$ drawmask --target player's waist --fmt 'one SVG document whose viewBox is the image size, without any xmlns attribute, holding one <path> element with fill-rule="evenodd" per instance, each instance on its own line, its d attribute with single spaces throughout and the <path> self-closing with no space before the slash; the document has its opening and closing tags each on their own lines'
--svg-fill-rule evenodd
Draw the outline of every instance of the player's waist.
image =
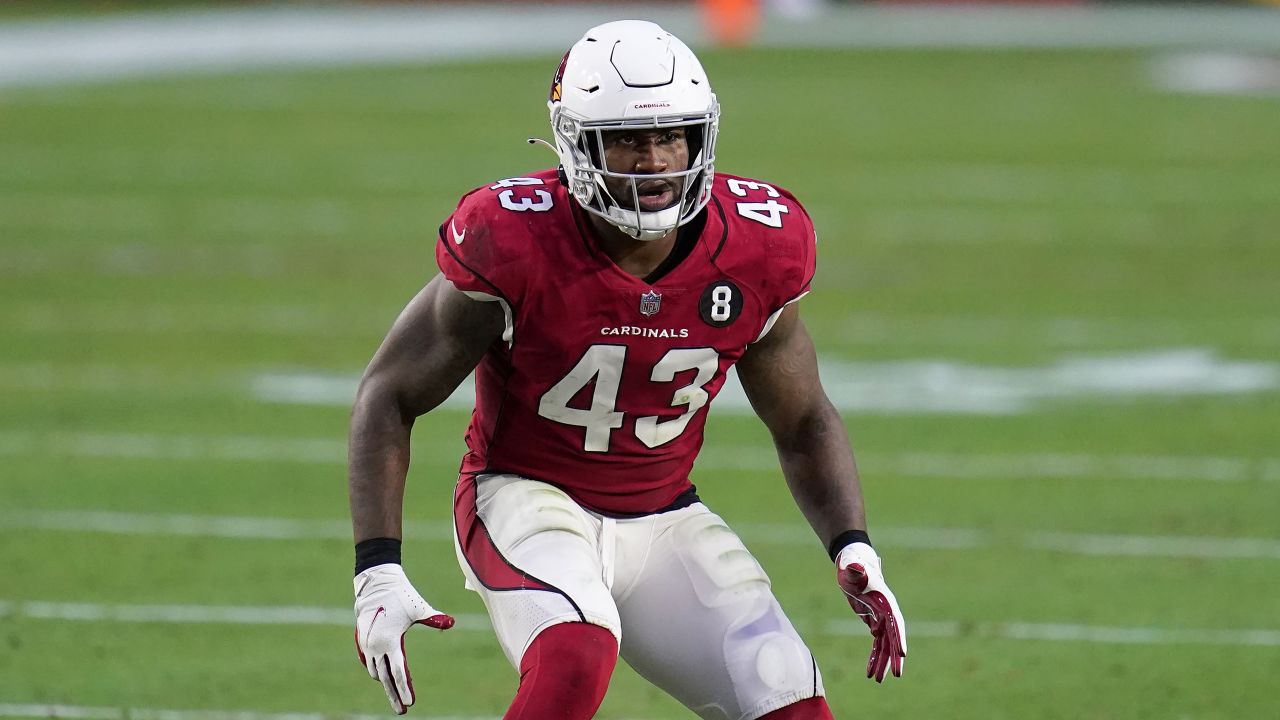
<svg viewBox="0 0 1280 720">
<path fill-rule="evenodd" d="M 655 484 L 640 486 L 633 483 L 623 484 L 605 484 L 597 482 L 581 482 L 579 478 L 533 471 L 518 464 L 502 465 L 482 461 L 472 453 L 464 461 L 461 474 L 463 478 L 490 475 L 513 475 L 545 483 L 561 489 L 585 509 L 603 516 L 615 518 L 633 518 L 669 512 L 688 507 L 701 501 L 694 486 L 684 475 L 679 478 L 669 478 Z M 594 478 L 590 474 L 582 478 Z"/>
<path fill-rule="evenodd" d="M 615 518 L 631 518 L 664 513 L 682 509 L 701 502 L 694 485 L 690 484 L 687 488 L 680 493 L 674 500 L 656 509 L 644 511 L 626 511 L 593 506 L 579 498 L 570 490 L 566 490 L 579 504 L 591 511 L 604 516 Z"/>
</svg>

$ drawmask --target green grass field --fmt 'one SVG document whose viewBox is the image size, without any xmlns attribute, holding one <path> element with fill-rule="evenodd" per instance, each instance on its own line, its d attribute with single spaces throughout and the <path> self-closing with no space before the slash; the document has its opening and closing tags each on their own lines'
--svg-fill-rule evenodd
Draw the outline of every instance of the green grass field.
<svg viewBox="0 0 1280 720">
<path fill-rule="evenodd" d="M 0 91 L 0 642 L 0 710 L 22 704 L 386 715 L 383 693 L 359 668 L 345 624 L 154 623 L 109 617 L 119 605 L 350 607 L 351 545 L 345 537 L 344 407 L 261 402 L 251 384 L 260 372 L 358 373 L 405 300 L 435 272 L 431 251 L 435 228 L 465 189 L 549 165 L 553 157 L 523 141 L 547 133 L 543 100 L 554 60 L 197 77 Z M 788 186 L 811 208 L 821 234 L 819 279 L 802 309 L 825 358 L 848 361 L 948 360 L 997 369 L 1043 367 L 1067 355 L 1104 356 L 1184 348 L 1213 349 L 1222 360 L 1273 364 L 1280 355 L 1280 104 L 1276 100 L 1163 95 L 1147 87 L 1142 54 L 1118 52 L 754 51 L 705 55 L 724 108 L 719 167 Z M 1275 712 L 1274 678 L 1280 671 L 1280 394 L 1273 390 L 1229 394 L 1055 397 L 1012 415 L 847 412 L 888 577 L 914 626 L 906 678 L 878 687 L 861 677 L 869 640 L 837 632 L 851 616 L 817 542 L 806 540 L 757 420 L 711 414 L 707 454 L 695 478 L 707 502 L 740 527 L 817 656 L 837 715 L 847 718 L 1264 718 Z M 478 598 L 465 592 L 445 533 L 466 414 L 449 409 L 419 421 L 408 501 L 410 577 L 436 606 L 467 616 L 483 613 Z M 517 681 L 481 620 L 442 635 L 416 630 L 408 640 L 423 717 L 501 715 Z M 315 537 L 229 537 L 153 528 L 174 514 L 299 520 Z M 601 718 L 681 718 L 688 714 L 625 668 L 618 669 Z M 1116 538 L 1087 555 L 1084 535 L 1155 537 L 1159 553 L 1127 556 Z M 911 470 L 910 455 L 982 460 L 971 473 Z M 1064 639 L 1024 639 L 1002 622 L 1094 628 Z M 981 539 L 945 549 L 917 540 L 933 528 Z M 66 602 L 107 606 L 105 619 L 67 621 Z M 1152 629 L 1105 643 L 1099 627 Z M 90 518 L 114 518 L 115 531 L 87 530 Z M 1065 533 L 1067 548 L 1027 539 Z M 1053 456 L 1084 462 L 1052 472 Z M 1262 630 L 1237 641 L 1220 631 Z"/>
</svg>

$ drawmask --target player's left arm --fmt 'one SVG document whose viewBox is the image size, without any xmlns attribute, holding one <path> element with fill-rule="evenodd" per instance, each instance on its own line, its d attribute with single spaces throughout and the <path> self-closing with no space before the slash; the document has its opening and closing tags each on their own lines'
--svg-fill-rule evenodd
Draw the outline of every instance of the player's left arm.
<svg viewBox="0 0 1280 720">
<path fill-rule="evenodd" d="M 906 652 L 905 623 L 892 593 L 884 583 L 879 558 L 870 545 L 859 477 L 844 423 L 822 387 L 813 343 L 801 319 L 797 303 L 787 305 L 770 331 L 746 351 L 737 365 L 739 377 L 753 407 L 771 432 L 786 482 L 800 509 L 837 563 L 837 579 L 855 611 L 868 623 L 875 641 L 866 673 L 881 682 L 888 670 L 899 677 Z"/>
<path fill-rule="evenodd" d="M 813 342 L 802 321 L 797 302 L 785 308 L 768 334 L 748 348 L 737 364 L 738 374 L 753 408 L 771 432 L 785 478 L 799 507 L 826 547 L 845 531 L 867 529 L 865 511 L 858 473 L 843 421 L 821 386 Z"/>
</svg>

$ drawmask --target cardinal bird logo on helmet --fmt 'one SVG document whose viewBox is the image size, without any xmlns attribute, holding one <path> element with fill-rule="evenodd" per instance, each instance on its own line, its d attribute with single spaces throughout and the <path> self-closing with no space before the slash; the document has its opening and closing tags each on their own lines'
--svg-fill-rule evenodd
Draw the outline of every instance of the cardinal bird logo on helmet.
<svg viewBox="0 0 1280 720">
<path fill-rule="evenodd" d="M 554 76 L 552 84 L 549 93 L 549 102 L 557 103 L 561 101 L 562 97 L 562 87 L 563 77 L 569 57 L 569 51 L 567 51 L 563 57 Z"/>
</svg>

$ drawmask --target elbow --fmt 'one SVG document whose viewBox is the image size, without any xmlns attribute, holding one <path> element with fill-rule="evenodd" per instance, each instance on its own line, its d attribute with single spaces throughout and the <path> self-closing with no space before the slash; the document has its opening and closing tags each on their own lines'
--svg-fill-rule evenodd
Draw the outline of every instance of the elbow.
<svg viewBox="0 0 1280 720">
<path fill-rule="evenodd" d="M 351 413 L 353 424 L 363 418 L 398 415 L 405 424 L 412 424 L 412 416 L 407 417 L 401 393 L 385 374 L 378 372 L 372 365 L 362 377 L 356 391 Z"/>
<path fill-rule="evenodd" d="M 773 435 L 779 452 L 786 453 L 807 454 L 812 448 L 825 444 L 833 434 L 845 432 L 843 421 L 833 404 L 824 396 L 789 414 L 785 421 L 774 424 Z"/>
<path fill-rule="evenodd" d="M 384 384 L 372 366 L 363 374 L 358 384 L 353 402 L 352 413 L 356 414 L 372 406 L 376 406 L 385 396 Z"/>
</svg>

